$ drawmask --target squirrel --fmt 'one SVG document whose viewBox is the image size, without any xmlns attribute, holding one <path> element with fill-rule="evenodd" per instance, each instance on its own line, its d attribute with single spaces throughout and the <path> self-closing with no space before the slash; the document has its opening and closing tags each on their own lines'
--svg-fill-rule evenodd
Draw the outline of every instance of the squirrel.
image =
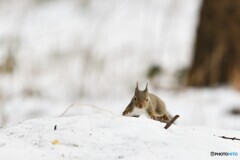
<svg viewBox="0 0 240 160">
<path fill-rule="evenodd" d="M 143 114 L 147 115 L 147 117 L 153 119 L 153 120 L 157 120 L 161 122 L 168 123 L 172 118 L 172 117 L 168 112 L 164 103 L 159 97 L 153 94 L 148 92 L 148 84 L 147 82 L 145 90 L 142 91 L 138 89 L 138 82 L 137 82 L 134 95 L 130 102 L 122 114 L 124 116 L 138 117 Z"/>
</svg>

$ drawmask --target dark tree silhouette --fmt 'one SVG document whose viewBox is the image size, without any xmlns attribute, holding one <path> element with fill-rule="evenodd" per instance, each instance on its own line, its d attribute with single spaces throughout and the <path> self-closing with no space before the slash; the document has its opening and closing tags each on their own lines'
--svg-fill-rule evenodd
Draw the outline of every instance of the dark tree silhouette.
<svg viewBox="0 0 240 160">
<path fill-rule="evenodd" d="M 235 88 L 240 89 L 240 0 L 203 0 L 203 2 L 200 17 L 200 21 L 197 32 L 195 44 L 193 62 L 188 75 L 187 80 L 187 85 L 194 86 L 212 86 L 224 84 L 232 84 Z"/>
</svg>

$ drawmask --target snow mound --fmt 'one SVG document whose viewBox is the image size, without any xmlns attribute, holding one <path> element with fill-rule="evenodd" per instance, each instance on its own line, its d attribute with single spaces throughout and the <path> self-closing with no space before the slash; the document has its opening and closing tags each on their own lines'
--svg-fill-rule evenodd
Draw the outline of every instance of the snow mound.
<svg viewBox="0 0 240 160">
<path fill-rule="evenodd" d="M 129 160 L 134 159 L 143 160 L 150 159 L 152 160 L 167 159 L 171 160 L 176 159 L 193 159 L 197 160 L 218 158 L 229 159 L 239 158 L 239 156 L 224 157 L 211 157 L 209 152 L 236 152 L 240 153 L 240 141 L 234 141 L 220 138 L 217 136 L 239 136 L 240 132 L 234 131 L 204 128 L 186 127 L 175 125 L 171 126 L 168 130 L 163 129 L 164 124 L 159 122 L 144 118 L 139 118 L 123 117 L 105 113 L 98 113 L 71 117 L 49 118 L 30 120 L 16 126 L 5 128 L 0 130 L 0 157 L 4 160 L 42 160 L 81 159 L 85 160 L 98 159 L 98 160 L 105 159 L 127 159 Z M 55 125 L 57 125 L 57 129 L 53 130 Z"/>
</svg>

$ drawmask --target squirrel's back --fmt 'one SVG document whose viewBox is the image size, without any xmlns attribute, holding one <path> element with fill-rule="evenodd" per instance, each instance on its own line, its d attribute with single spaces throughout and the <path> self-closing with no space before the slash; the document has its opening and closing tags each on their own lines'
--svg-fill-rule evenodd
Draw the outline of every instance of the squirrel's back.
<svg viewBox="0 0 240 160">
<path fill-rule="evenodd" d="M 165 103 L 157 96 L 151 93 L 149 93 L 149 96 L 151 100 L 151 102 L 149 102 L 149 105 L 153 105 L 152 106 L 154 109 L 157 115 L 158 114 L 159 116 L 163 116 L 164 114 L 169 115 L 169 114 L 166 109 Z"/>
</svg>

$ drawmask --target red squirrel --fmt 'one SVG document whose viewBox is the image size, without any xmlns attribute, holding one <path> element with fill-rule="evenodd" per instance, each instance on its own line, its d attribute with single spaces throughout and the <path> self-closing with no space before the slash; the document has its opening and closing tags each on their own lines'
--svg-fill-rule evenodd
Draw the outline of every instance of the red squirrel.
<svg viewBox="0 0 240 160">
<path fill-rule="evenodd" d="M 168 123 L 172 118 L 171 116 L 166 109 L 166 107 L 163 101 L 157 96 L 153 94 L 148 92 L 148 84 L 146 84 L 146 86 L 145 90 L 141 91 L 138 87 L 138 82 L 135 89 L 135 93 L 129 104 L 121 115 L 126 116 L 138 117 L 143 114 L 147 115 L 149 118 L 163 122 Z"/>
</svg>

